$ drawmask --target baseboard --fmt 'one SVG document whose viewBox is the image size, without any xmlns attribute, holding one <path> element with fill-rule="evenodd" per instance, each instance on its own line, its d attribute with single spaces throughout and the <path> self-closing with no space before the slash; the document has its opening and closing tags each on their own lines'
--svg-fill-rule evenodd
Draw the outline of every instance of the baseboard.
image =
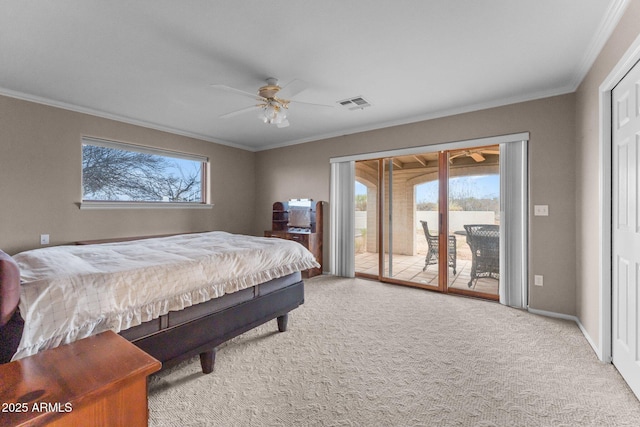
<svg viewBox="0 0 640 427">
<path fill-rule="evenodd" d="M 596 344 L 582 324 L 579 318 L 576 316 L 542 310 L 534 309 L 528 306 L 528 311 L 533 314 L 573 321 L 576 323 L 585 338 L 589 344 L 592 348 L 599 360 L 605 363 L 610 363 L 610 360 L 603 360 L 602 351 Z"/>
<path fill-rule="evenodd" d="M 577 317 L 576 322 L 578 326 L 596 354 L 599 360 L 604 363 L 610 363 L 612 362 L 610 358 L 607 360 L 604 359 L 601 348 L 596 345 L 596 344 L 582 324 L 578 318 Z"/>
</svg>

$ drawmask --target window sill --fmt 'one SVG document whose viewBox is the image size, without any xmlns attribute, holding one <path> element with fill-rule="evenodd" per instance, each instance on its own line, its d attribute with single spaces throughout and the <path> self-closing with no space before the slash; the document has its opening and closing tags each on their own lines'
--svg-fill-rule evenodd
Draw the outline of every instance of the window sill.
<svg viewBox="0 0 640 427">
<path fill-rule="evenodd" d="M 156 202 L 116 202 L 108 201 L 102 202 L 94 201 L 96 202 L 89 201 L 78 203 L 79 209 L 84 210 L 124 209 L 210 209 L 215 205 L 211 204 L 196 203 Z"/>
</svg>

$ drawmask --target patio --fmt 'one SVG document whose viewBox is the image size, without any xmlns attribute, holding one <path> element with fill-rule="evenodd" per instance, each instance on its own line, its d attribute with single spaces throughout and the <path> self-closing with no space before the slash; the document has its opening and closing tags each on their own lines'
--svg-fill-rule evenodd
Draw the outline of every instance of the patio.
<svg viewBox="0 0 640 427">
<path fill-rule="evenodd" d="M 427 247 L 427 243 L 424 235 L 419 232 L 416 237 L 417 245 L 415 256 L 395 254 L 393 255 L 392 278 L 415 283 L 438 286 L 438 270 L 436 265 L 431 265 L 423 272 Z M 467 287 L 470 279 L 471 263 L 471 253 L 468 245 L 464 239 L 458 239 L 457 246 L 457 256 L 456 275 L 453 277 L 453 271 L 449 267 L 449 287 L 458 289 L 471 290 L 483 293 L 498 295 L 499 280 L 488 278 L 480 278 L 472 288 Z M 356 272 L 374 275 L 378 275 L 378 253 L 372 252 L 361 252 L 356 254 L 355 258 Z M 385 266 L 385 277 L 389 274 L 388 266 Z"/>
</svg>

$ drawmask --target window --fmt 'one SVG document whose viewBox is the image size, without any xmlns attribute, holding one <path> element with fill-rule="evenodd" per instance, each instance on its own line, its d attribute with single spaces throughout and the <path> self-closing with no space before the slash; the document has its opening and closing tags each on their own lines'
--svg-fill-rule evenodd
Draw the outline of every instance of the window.
<svg viewBox="0 0 640 427">
<path fill-rule="evenodd" d="M 82 197 L 83 205 L 87 202 L 118 202 L 130 205 L 142 202 L 159 204 L 163 206 L 170 204 L 189 205 L 206 203 L 206 190 L 208 161 L 206 157 L 175 152 L 85 137 L 82 141 Z"/>
</svg>

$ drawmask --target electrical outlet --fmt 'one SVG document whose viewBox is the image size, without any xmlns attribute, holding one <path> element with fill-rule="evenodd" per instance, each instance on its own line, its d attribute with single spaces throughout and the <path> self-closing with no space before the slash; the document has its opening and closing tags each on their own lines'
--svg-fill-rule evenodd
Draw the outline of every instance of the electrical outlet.
<svg viewBox="0 0 640 427">
<path fill-rule="evenodd" d="M 539 286 L 543 286 L 543 276 L 541 275 L 534 275 L 534 285 Z"/>
<path fill-rule="evenodd" d="M 534 205 L 534 216 L 549 216 L 548 205 Z"/>
<path fill-rule="evenodd" d="M 40 244 L 43 245 L 48 245 L 49 243 L 49 234 L 41 234 L 40 237 Z"/>
</svg>

